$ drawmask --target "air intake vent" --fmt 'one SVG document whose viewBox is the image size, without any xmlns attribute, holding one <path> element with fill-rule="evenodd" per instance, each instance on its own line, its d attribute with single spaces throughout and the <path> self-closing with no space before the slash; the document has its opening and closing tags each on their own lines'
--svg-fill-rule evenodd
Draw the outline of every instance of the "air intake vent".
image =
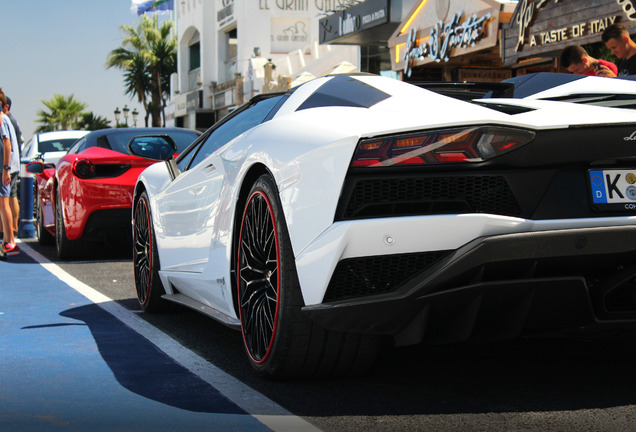
<svg viewBox="0 0 636 432">
<path fill-rule="evenodd" d="M 344 213 L 338 213 L 343 220 L 351 219 L 438 214 L 485 213 L 509 216 L 520 216 L 521 210 L 504 176 L 483 176 L 470 176 L 382 177 L 353 180 L 350 194 L 344 193 L 342 207 Z"/>
<path fill-rule="evenodd" d="M 324 302 L 329 302 L 393 292 L 412 277 L 428 268 L 433 264 L 450 253 L 450 251 L 437 251 L 431 252 L 366 257 L 341 260 L 335 270 L 325 295 Z"/>
</svg>

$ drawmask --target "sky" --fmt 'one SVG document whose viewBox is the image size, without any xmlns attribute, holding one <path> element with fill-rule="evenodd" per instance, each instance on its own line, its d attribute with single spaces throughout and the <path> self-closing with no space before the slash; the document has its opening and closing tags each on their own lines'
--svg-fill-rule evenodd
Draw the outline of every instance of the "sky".
<svg viewBox="0 0 636 432">
<path fill-rule="evenodd" d="M 130 12 L 131 0 L 0 0 L 0 13 L 4 28 L 0 52 L 2 63 L 0 70 L 0 86 L 8 97 L 12 99 L 12 113 L 20 125 L 25 142 L 29 140 L 37 127 L 37 111 L 45 108 L 41 101 L 51 99 L 54 94 L 71 95 L 88 105 L 86 110 L 108 119 L 115 126 L 114 109 L 125 105 L 140 112 L 138 126 L 143 126 L 144 108 L 124 93 L 123 74 L 118 68 L 106 69 L 106 59 L 110 51 L 120 46 L 124 36 L 120 29 L 121 24 L 137 26 L 138 16 Z"/>
</svg>

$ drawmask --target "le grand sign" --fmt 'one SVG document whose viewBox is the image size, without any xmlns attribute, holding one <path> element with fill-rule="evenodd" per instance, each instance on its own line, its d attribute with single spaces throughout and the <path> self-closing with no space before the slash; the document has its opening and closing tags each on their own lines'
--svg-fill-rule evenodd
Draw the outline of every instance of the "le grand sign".
<svg viewBox="0 0 636 432">
<path fill-rule="evenodd" d="M 504 64 L 511 64 L 520 58 L 563 49 L 566 45 L 577 44 L 581 45 L 601 41 L 601 34 L 608 26 L 616 22 L 621 22 L 629 29 L 636 29 L 636 8 L 634 4 L 635 0 L 520 0 L 516 8 L 511 22 L 504 30 Z"/>
</svg>

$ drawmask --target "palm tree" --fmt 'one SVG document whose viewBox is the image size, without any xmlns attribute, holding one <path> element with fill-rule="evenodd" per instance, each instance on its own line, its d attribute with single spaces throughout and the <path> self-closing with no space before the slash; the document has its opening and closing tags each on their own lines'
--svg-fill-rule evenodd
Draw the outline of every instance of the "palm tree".
<svg viewBox="0 0 636 432">
<path fill-rule="evenodd" d="M 131 98 L 136 96 L 139 103 L 143 105 L 146 113 L 144 118 L 146 127 L 148 127 L 148 122 L 150 114 L 149 102 L 147 98 L 147 94 L 151 84 L 151 77 L 148 66 L 148 62 L 141 53 L 128 50 L 124 48 L 118 48 L 110 52 L 107 62 L 107 68 L 116 67 L 125 70 L 124 74 L 125 94 L 130 95 Z"/>
<path fill-rule="evenodd" d="M 176 71 L 176 66 L 177 42 L 176 37 L 171 36 L 174 22 L 170 21 L 164 22 L 159 28 L 156 14 L 152 20 L 146 19 L 145 23 L 146 33 L 146 37 L 150 44 L 152 56 L 150 58 L 150 70 L 152 78 L 152 102 L 154 109 L 160 109 L 162 120 L 162 124 L 165 124 L 165 116 L 166 100 L 170 93 L 170 75 Z"/>
<path fill-rule="evenodd" d="M 37 127 L 35 131 L 37 133 L 53 131 L 57 130 L 57 127 L 49 113 L 45 113 L 42 109 L 37 113 L 39 117 L 36 122 L 41 124 Z"/>
<path fill-rule="evenodd" d="M 125 24 L 119 28 L 127 35 L 122 42 L 121 47 L 111 51 L 107 59 L 107 68 L 115 67 L 124 71 L 125 93 L 132 97 L 136 96 L 138 101 L 143 105 L 146 112 L 145 120 L 148 127 L 148 116 L 152 116 L 152 126 L 161 126 L 167 97 L 169 93 L 169 75 L 176 71 L 176 38 L 170 34 L 174 25 L 174 21 L 166 21 L 159 26 L 157 15 L 150 17 L 143 15 L 137 28 Z"/>
<path fill-rule="evenodd" d="M 67 130 L 74 127 L 79 117 L 87 106 L 86 104 L 75 99 L 73 94 L 67 97 L 59 94 L 55 94 L 50 100 L 43 100 L 41 101 L 49 111 L 40 110 L 36 113 L 39 117 L 38 122 L 42 124 L 37 130 L 37 132 L 56 130 Z"/>
<path fill-rule="evenodd" d="M 96 116 L 91 112 L 85 112 L 80 115 L 80 117 L 75 126 L 76 129 L 88 130 L 91 131 L 109 128 L 110 126 L 110 120 L 108 120 L 102 116 Z"/>
</svg>

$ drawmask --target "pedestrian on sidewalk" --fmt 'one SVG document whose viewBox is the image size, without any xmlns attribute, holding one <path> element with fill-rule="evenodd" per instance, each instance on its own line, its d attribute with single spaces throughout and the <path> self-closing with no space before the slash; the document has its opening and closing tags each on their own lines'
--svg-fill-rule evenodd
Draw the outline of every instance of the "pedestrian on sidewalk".
<svg viewBox="0 0 636 432">
<path fill-rule="evenodd" d="M 15 255 L 19 253 L 18 247 L 15 243 L 13 231 L 13 221 L 10 203 L 10 197 L 12 178 L 12 171 L 16 177 L 19 169 L 19 157 L 17 147 L 17 141 L 13 127 L 8 117 L 4 114 L 0 114 L 2 122 L 0 128 L 0 140 L 2 143 L 2 157 L 0 161 L 2 164 L 2 178 L 0 184 L 0 216 L 4 230 L 3 234 L 2 249 L 5 257 Z M 7 103 L 6 96 L 0 87 L 0 109 Z"/>
<path fill-rule="evenodd" d="M 628 31 L 623 25 L 616 23 L 606 28 L 601 37 L 606 46 L 619 60 L 616 64 L 618 69 L 618 74 L 608 73 L 602 75 L 611 77 L 632 75 L 636 74 L 636 43 L 632 40 Z"/>
<path fill-rule="evenodd" d="M 608 68 L 615 76 L 618 72 L 617 66 L 613 63 L 602 59 L 598 59 L 590 56 L 584 48 L 579 45 L 572 45 L 565 48 L 561 53 L 560 60 L 563 67 L 567 68 L 568 71 L 574 74 L 580 75 L 595 76 L 597 75 L 602 76 L 604 75 L 603 68 Z"/>
<path fill-rule="evenodd" d="M 19 170 L 20 166 L 19 163 L 17 172 L 12 172 L 12 181 L 10 193 L 10 204 L 13 221 L 13 228 L 14 236 L 17 236 L 18 230 L 20 210 L 19 199 L 19 189 L 20 183 Z M 7 96 L 7 103 L 2 108 L 2 113 L 8 117 L 14 129 L 16 137 L 18 158 L 21 159 L 21 154 L 22 134 L 18 122 L 10 112 L 12 105 L 11 99 Z M 16 149 L 12 147 L 12 151 L 15 153 Z"/>
</svg>

